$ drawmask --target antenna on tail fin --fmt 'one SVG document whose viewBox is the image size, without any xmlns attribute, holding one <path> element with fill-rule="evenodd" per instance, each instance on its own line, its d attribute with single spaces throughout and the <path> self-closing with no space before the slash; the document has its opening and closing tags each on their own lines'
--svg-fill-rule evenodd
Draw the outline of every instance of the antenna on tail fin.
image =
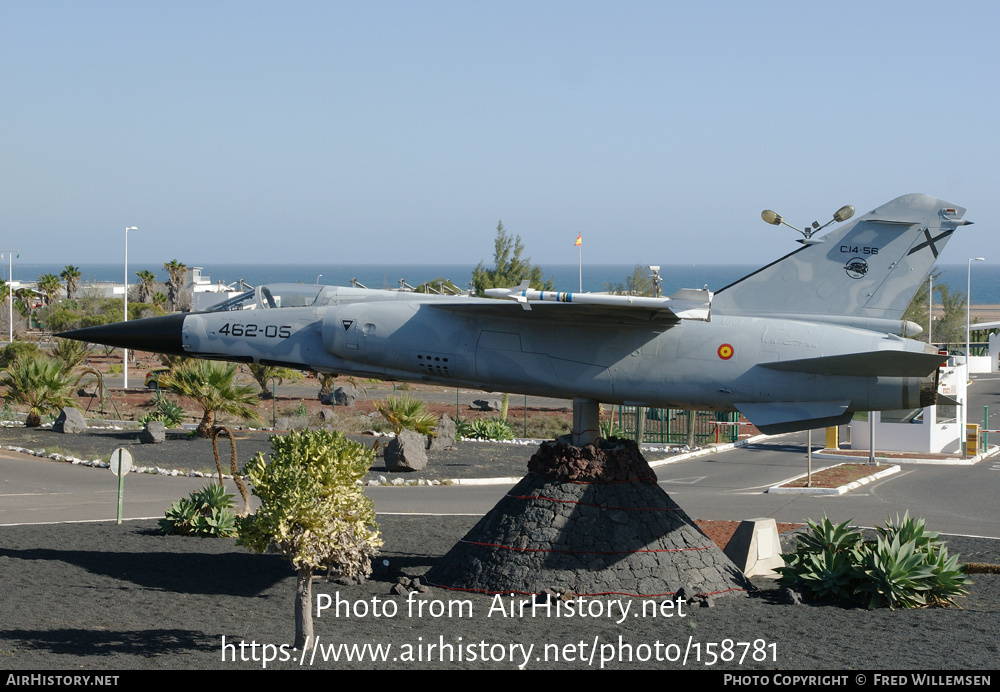
<svg viewBox="0 0 1000 692">
<path fill-rule="evenodd" d="M 833 222 L 851 219 L 853 208 L 848 205 L 841 208 L 826 225 L 815 223 L 806 232 L 791 226 L 779 215 L 769 210 L 762 213 L 763 220 L 775 225 L 787 225 L 803 234 L 803 247 L 716 292 L 713 301 L 713 313 L 734 315 L 814 317 L 822 321 L 899 320 L 956 228 L 970 223 L 962 218 L 966 209 L 927 195 L 913 194 L 899 197 L 820 237 L 813 235 Z"/>
</svg>

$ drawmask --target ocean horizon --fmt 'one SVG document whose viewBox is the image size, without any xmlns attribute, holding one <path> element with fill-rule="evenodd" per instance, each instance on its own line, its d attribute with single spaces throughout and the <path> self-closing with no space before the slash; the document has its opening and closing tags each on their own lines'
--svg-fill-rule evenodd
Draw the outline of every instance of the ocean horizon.
<svg viewBox="0 0 1000 692">
<path fill-rule="evenodd" d="M 370 289 L 399 288 L 401 279 L 411 286 L 441 278 L 448 279 L 461 288 L 469 288 L 475 265 L 450 263 L 430 264 L 331 264 L 327 263 L 269 264 L 205 263 L 186 266 L 202 268 L 202 274 L 213 282 L 235 287 L 241 279 L 252 286 L 270 283 L 320 283 L 326 285 L 350 285 L 353 278 Z M 759 265 L 729 264 L 660 265 L 664 296 L 683 288 L 706 288 L 716 291 L 759 269 Z M 1000 264 L 972 263 L 971 292 L 973 304 L 1000 304 Z M 603 291 L 608 284 L 623 283 L 634 271 L 636 264 L 585 264 L 582 268 L 582 291 L 587 292 Z M 542 277 L 553 282 L 556 291 L 580 291 L 580 266 L 576 264 L 542 265 Z M 82 283 L 122 282 L 124 269 L 122 263 L 78 264 Z M 35 281 L 39 276 L 49 273 L 59 275 L 67 265 L 47 263 L 21 263 L 14 261 L 13 281 Z M 944 264 L 934 267 L 941 272 L 940 280 L 953 292 L 965 292 L 969 266 Z M 133 263 L 129 262 L 129 283 L 137 284 L 136 271 L 150 271 L 163 283 L 169 277 L 162 264 Z M 0 266 L 0 278 L 8 279 L 8 266 Z"/>
</svg>

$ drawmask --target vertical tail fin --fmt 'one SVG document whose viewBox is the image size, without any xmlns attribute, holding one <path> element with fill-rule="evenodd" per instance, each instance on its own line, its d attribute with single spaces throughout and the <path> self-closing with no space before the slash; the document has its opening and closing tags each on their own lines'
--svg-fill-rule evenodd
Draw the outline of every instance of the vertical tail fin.
<svg viewBox="0 0 1000 692">
<path fill-rule="evenodd" d="M 787 315 L 847 316 L 863 318 L 899 320 L 955 229 L 969 223 L 962 218 L 966 210 L 931 196 L 912 194 L 899 197 L 822 237 L 809 239 L 803 247 L 716 292 L 712 307 L 714 313 L 768 316 Z"/>
</svg>

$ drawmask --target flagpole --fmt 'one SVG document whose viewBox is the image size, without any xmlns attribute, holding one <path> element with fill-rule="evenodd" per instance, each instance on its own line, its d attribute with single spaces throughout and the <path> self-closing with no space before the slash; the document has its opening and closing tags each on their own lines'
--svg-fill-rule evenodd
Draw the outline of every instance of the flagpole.
<svg viewBox="0 0 1000 692">
<path fill-rule="evenodd" d="M 582 294 L 582 234 L 578 234 L 578 237 L 575 244 L 579 249 L 579 290 Z"/>
</svg>

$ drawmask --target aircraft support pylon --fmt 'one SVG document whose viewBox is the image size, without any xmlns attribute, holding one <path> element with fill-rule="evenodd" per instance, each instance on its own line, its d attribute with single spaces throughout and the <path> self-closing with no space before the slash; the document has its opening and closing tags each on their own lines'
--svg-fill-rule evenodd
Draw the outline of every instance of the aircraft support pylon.
<svg viewBox="0 0 1000 692">
<path fill-rule="evenodd" d="M 599 403 L 594 400 L 582 398 L 573 398 L 573 417 L 572 440 L 573 445 L 579 447 L 595 443 L 600 436 Z"/>
</svg>

